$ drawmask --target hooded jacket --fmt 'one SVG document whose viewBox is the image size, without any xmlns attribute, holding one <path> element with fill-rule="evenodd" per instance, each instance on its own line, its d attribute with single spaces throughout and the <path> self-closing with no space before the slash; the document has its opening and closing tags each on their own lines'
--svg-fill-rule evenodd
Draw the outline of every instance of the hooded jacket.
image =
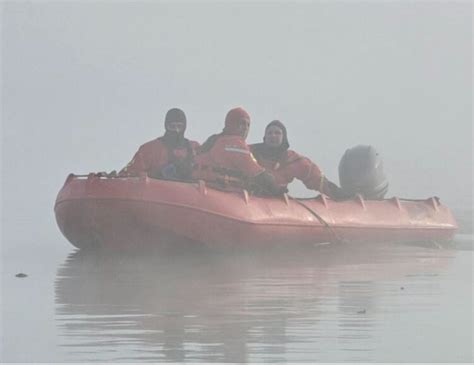
<svg viewBox="0 0 474 365">
<path fill-rule="evenodd" d="M 193 179 L 201 179 L 209 182 L 216 183 L 224 187 L 236 187 L 245 188 L 248 180 L 264 172 L 264 170 L 257 162 L 253 156 L 245 140 L 240 134 L 240 130 L 239 125 L 244 118 L 249 120 L 250 118 L 247 112 L 241 108 L 236 108 L 229 111 L 225 120 L 225 127 L 221 133 L 211 136 L 200 148 L 198 154 L 195 158 L 195 164 L 193 172 Z"/>
<path fill-rule="evenodd" d="M 199 146 L 199 142 L 187 140 L 184 136 L 184 132 L 186 128 L 186 116 L 182 110 L 175 108 L 169 110 L 166 115 L 165 122 L 165 127 L 166 131 L 164 135 L 146 143 L 141 146 L 127 166 L 120 171 L 119 176 L 137 176 L 144 173 L 151 177 L 158 178 L 189 179 L 190 168 L 195 152 Z M 168 125 L 173 121 L 178 121 L 184 123 L 185 127 L 183 131 L 179 133 L 168 129 Z M 169 173 L 169 166 L 173 172 Z"/>
<path fill-rule="evenodd" d="M 263 143 L 250 145 L 250 149 L 260 165 L 268 172 L 273 175 L 277 184 L 282 187 L 287 187 L 295 178 L 301 181 L 309 189 L 318 191 L 332 197 L 336 197 L 337 193 L 334 192 L 337 186 L 326 179 L 319 167 L 308 158 L 299 154 L 294 151 L 289 149 L 289 145 L 286 127 L 280 121 L 276 120 L 268 124 L 265 131 L 272 126 L 277 126 L 282 129 L 283 135 L 282 144 L 278 147 L 271 147 L 265 144 L 265 138 Z"/>
</svg>

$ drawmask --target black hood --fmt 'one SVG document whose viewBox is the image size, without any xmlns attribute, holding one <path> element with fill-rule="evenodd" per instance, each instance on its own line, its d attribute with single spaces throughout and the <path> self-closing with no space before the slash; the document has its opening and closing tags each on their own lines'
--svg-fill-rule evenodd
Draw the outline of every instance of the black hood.
<svg viewBox="0 0 474 365">
<path fill-rule="evenodd" d="M 186 129 L 187 123 L 186 115 L 181 109 L 177 108 L 173 108 L 168 111 L 166 115 L 164 124 L 166 132 L 161 138 L 162 142 L 168 147 L 174 148 L 178 148 L 186 146 L 187 142 L 184 137 L 184 133 Z M 182 132 L 178 133 L 176 131 L 172 131 L 168 130 L 168 124 L 177 121 L 184 123 L 184 128 Z"/>
<path fill-rule="evenodd" d="M 279 161 L 286 158 L 289 147 L 290 146 L 288 141 L 286 128 L 282 122 L 278 120 L 274 120 L 267 125 L 265 129 L 265 133 L 271 126 L 276 126 L 281 129 L 283 133 L 283 137 L 282 144 L 277 147 L 272 147 L 265 144 L 265 136 L 262 143 L 256 144 L 252 146 L 253 154 L 258 158 L 260 157 L 268 160 Z"/>
</svg>

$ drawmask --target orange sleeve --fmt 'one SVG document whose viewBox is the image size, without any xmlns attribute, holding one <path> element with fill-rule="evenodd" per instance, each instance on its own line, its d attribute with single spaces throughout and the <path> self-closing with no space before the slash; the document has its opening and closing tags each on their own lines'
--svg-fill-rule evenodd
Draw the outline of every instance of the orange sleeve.
<svg viewBox="0 0 474 365">
<path fill-rule="evenodd" d="M 296 178 L 302 181 L 307 188 L 313 190 L 320 191 L 323 184 L 324 176 L 319 167 L 306 157 L 298 161 L 298 165 L 296 170 L 297 174 Z"/>
<path fill-rule="evenodd" d="M 147 155 L 144 150 L 143 145 L 135 154 L 132 160 L 120 171 L 119 175 L 124 176 L 133 176 L 141 174 L 139 173 L 147 172 L 149 168 L 149 164 L 147 160 Z"/>
</svg>

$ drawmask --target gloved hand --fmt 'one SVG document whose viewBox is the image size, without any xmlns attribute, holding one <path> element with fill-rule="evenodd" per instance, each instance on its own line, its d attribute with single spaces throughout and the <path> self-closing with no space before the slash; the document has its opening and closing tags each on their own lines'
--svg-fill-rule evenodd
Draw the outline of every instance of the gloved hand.
<svg viewBox="0 0 474 365">
<path fill-rule="evenodd" d="M 345 191 L 334 183 L 326 179 L 324 193 L 328 195 L 331 199 L 338 201 L 347 200 L 353 197 L 353 194 L 350 194 Z"/>
<path fill-rule="evenodd" d="M 259 195 L 275 196 L 284 194 L 289 190 L 285 187 L 281 187 L 277 185 L 273 175 L 265 171 L 254 177 L 253 182 L 256 187 L 255 191 Z"/>
<path fill-rule="evenodd" d="M 169 163 L 162 168 L 160 172 L 161 172 L 161 177 L 167 180 L 176 180 L 177 178 L 177 171 L 176 167 L 173 163 Z"/>
<path fill-rule="evenodd" d="M 184 159 L 176 161 L 174 163 L 176 170 L 176 177 L 177 179 L 186 181 L 191 179 L 192 172 L 193 168 L 192 161 L 187 159 Z"/>
</svg>

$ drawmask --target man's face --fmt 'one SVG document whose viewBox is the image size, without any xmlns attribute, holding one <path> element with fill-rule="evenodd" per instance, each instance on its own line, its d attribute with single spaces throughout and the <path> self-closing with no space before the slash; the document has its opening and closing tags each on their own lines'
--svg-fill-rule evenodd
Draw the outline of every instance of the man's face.
<svg viewBox="0 0 474 365">
<path fill-rule="evenodd" d="M 239 134 L 245 139 L 247 138 L 249 131 L 250 124 L 250 120 L 247 118 L 241 118 L 239 124 Z"/>
<path fill-rule="evenodd" d="M 267 129 L 265 133 L 264 142 L 265 144 L 271 147 L 280 147 L 283 141 L 283 133 L 282 129 L 277 126 L 272 125 L 268 128 Z"/>
<path fill-rule="evenodd" d="M 184 123 L 180 121 L 170 121 L 172 122 L 168 122 L 166 128 L 169 131 L 174 131 L 178 133 L 180 133 L 184 131 L 185 129 L 185 123 Z"/>
</svg>

